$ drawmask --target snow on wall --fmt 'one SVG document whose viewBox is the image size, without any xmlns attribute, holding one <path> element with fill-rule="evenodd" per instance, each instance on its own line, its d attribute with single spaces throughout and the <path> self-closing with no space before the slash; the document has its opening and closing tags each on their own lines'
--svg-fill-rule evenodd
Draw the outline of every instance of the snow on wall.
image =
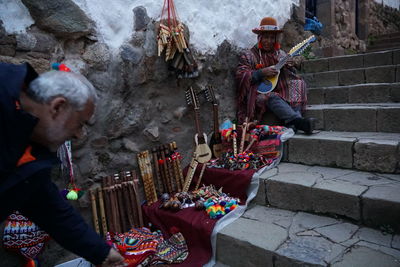
<svg viewBox="0 0 400 267">
<path fill-rule="evenodd" d="M 4 28 L 8 33 L 13 34 L 22 32 L 26 32 L 26 28 L 32 25 L 34 22 L 29 13 L 28 9 L 22 4 L 21 0 L 0 0 L 0 20 L 2 20 Z"/>
<path fill-rule="evenodd" d="M 292 4 L 298 5 L 300 0 L 249 0 L 245 1 L 211 0 L 194 1 L 174 0 L 179 19 L 189 26 L 191 37 L 190 43 L 198 50 L 202 52 L 214 52 L 219 44 L 226 39 L 240 47 L 248 47 L 256 43 L 256 36 L 250 30 L 258 26 L 261 19 L 266 16 L 272 16 L 277 19 L 280 27 L 290 18 Z M 150 17 L 159 21 L 164 0 L 72 0 L 90 17 L 96 22 L 98 33 L 112 49 L 116 49 L 131 35 L 133 27 L 133 8 L 140 6 L 145 7 Z M 22 31 L 32 23 L 32 19 L 26 9 L 19 0 L 0 0 L 0 17 L 4 22 L 7 31 L 11 33 Z M 10 18 L 3 9 L 4 4 L 15 9 L 14 14 L 18 12 L 18 16 L 13 15 L 14 19 Z M 24 23 L 14 18 L 23 18 Z"/>
</svg>

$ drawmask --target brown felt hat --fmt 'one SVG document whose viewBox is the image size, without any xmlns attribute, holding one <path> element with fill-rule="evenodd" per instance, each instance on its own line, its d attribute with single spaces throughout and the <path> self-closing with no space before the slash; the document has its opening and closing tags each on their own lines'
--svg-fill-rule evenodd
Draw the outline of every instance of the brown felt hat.
<svg viewBox="0 0 400 267">
<path fill-rule="evenodd" d="M 271 17 L 264 17 L 261 21 L 259 27 L 252 29 L 252 32 L 258 34 L 260 34 L 266 32 L 271 32 L 280 33 L 284 31 L 278 28 L 276 19 L 275 19 Z"/>
</svg>

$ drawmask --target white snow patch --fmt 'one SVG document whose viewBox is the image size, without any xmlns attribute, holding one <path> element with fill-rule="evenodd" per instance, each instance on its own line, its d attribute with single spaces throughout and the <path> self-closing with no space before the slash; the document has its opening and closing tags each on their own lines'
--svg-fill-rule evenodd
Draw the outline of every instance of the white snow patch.
<svg viewBox="0 0 400 267">
<path fill-rule="evenodd" d="M 272 0 L 249 0 L 245 1 L 213 0 L 192 1 L 174 0 L 179 19 L 189 27 L 191 38 L 190 42 L 193 47 L 201 52 L 213 52 L 225 40 L 244 48 L 251 46 L 256 42 L 256 36 L 250 30 L 258 26 L 261 19 L 266 16 L 271 16 L 276 18 L 280 27 L 290 18 L 292 5 L 298 5 L 300 0 L 282 0 L 278 1 Z M 124 41 L 131 37 L 133 29 L 133 9 L 138 6 L 145 7 L 150 18 L 159 21 L 164 1 L 161 0 L 73 0 L 89 17 L 96 22 L 99 37 L 112 49 L 118 49 Z M 4 22 L 7 32 L 12 33 L 23 31 L 33 23 L 28 11 L 20 0 L 0 0 L 0 17 Z"/>
<path fill-rule="evenodd" d="M 28 10 L 23 4 L 20 0 L 0 0 L 0 18 L 7 33 L 12 34 L 23 33 L 27 31 L 25 30 L 35 22 L 30 15 Z"/>
<path fill-rule="evenodd" d="M 181 21 L 189 27 L 191 38 L 190 43 L 198 50 L 202 52 L 212 52 L 226 39 L 240 47 L 248 47 L 256 42 L 256 36 L 251 31 L 251 29 L 257 27 L 261 19 L 266 16 L 273 16 L 278 20 L 279 26 L 283 26 L 286 21 L 290 18 L 292 4 L 298 5 L 300 0 L 283 0 L 279 1 L 271 0 L 262 1 L 256 0 L 239 1 L 219 0 L 188 1 L 176 0 L 174 2 L 176 7 L 177 13 Z M 106 0 L 74 0 L 97 24 L 98 32 L 109 46 L 114 49 L 118 48 L 127 39 L 131 36 L 133 28 L 133 8 L 140 6 L 145 7 L 149 16 L 155 20 L 159 20 L 161 15 L 163 4 L 163 0 L 116 0 L 112 1 Z"/>
</svg>

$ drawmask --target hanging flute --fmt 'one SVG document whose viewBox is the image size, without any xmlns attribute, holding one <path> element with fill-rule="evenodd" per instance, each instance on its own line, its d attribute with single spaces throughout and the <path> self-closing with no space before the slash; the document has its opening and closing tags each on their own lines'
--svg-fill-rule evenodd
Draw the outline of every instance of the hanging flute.
<svg viewBox="0 0 400 267">
<path fill-rule="evenodd" d="M 137 177 L 137 175 L 135 171 L 133 171 L 131 172 L 132 176 L 133 184 L 132 182 L 134 192 L 136 197 L 137 208 L 139 223 L 137 227 L 143 227 L 144 225 L 142 210 L 140 205 L 139 192 L 139 181 Z"/>
<path fill-rule="evenodd" d="M 114 174 L 114 178 L 113 181 L 117 197 L 119 214 L 119 223 L 123 232 L 127 231 L 129 230 L 129 226 L 127 221 L 128 213 L 126 209 L 124 198 L 124 193 L 122 190 L 122 177 L 118 174 Z"/>
<path fill-rule="evenodd" d="M 139 168 L 140 170 L 143 182 L 144 188 L 145 193 L 148 204 L 149 205 L 157 201 L 157 197 L 154 198 L 154 194 L 156 196 L 154 185 L 152 180 L 147 165 L 146 167 L 145 158 L 145 154 L 146 150 L 142 152 L 137 155 L 138 159 Z"/>
<path fill-rule="evenodd" d="M 177 155 L 175 159 L 175 164 L 179 172 L 179 176 L 181 187 L 183 187 L 184 182 L 183 173 L 182 171 L 180 159 L 178 155 Z M 178 150 L 177 145 L 175 141 L 173 142 L 172 143 L 172 148 L 174 152 L 174 153 L 178 154 L 177 150 L 177 148 Z"/>
<path fill-rule="evenodd" d="M 104 201 L 103 196 L 103 192 L 101 188 L 98 188 L 96 192 L 98 196 L 99 201 L 100 215 L 102 228 L 103 236 L 105 237 L 108 230 L 107 225 L 106 215 Z"/>
<path fill-rule="evenodd" d="M 153 177 L 153 173 L 150 160 L 150 154 L 148 150 L 147 149 L 144 153 L 144 160 L 146 171 L 149 176 L 149 180 L 150 180 L 152 185 L 151 189 L 152 193 L 152 198 L 155 203 L 158 199 L 156 191 L 154 184 Z"/>
<path fill-rule="evenodd" d="M 113 221 L 112 210 L 111 202 L 108 185 L 107 182 L 107 177 L 102 180 L 102 187 L 101 191 L 103 192 L 104 205 L 105 209 L 107 223 L 108 229 L 106 230 L 111 231 L 114 229 L 115 229 Z M 100 192 L 99 194 L 99 200 L 100 198 Z M 104 231 L 103 234 L 105 234 Z"/>
<path fill-rule="evenodd" d="M 155 178 L 152 180 L 156 181 L 157 186 L 156 187 L 156 188 L 158 195 L 162 195 L 164 192 L 168 192 L 167 191 L 163 182 L 162 181 L 160 171 L 159 162 L 158 160 L 157 149 L 153 147 L 152 152 L 154 166 Z"/>
<path fill-rule="evenodd" d="M 174 192 L 179 192 L 181 191 L 179 183 L 179 179 L 178 174 L 175 170 L 175 168 L 174 159 L 172 158 L 173 150 L 169 148 L 171 147 L 168 145 L 164 145 L 164 147 L 165 153 L 167 157 L 167 161 L 168 171 L 171 178 L 171 181 L 173 185 L 173 188 Z"/>
<path fill-rule="evenodd" d="M 95 193 L 93 192 L 96 190 L 90 190 L 90 197 L 91 201 L 92 211 L 93 222 L 95 230 L 99 235 L 100 233 L 99 221 L 98 217 L 96 201 Z"/>
<path fill-rule="evenodd" d="M 138 180 L 136 176 L 136 172 L 134 171 L 129 171 L 125 172 L 125 177 L 127 182 L 126 185 L 128 190 L 129 203 L 131 203 L 131 207 L 133 220 L 131 227 L 142 227 L 143 225 L 143 221 L 139 196 L 138 184 Z"/>
<path fill-rule="evenodd" d="M 160 145 L 159 150 L 161 157 L 161 159 L 163 163 L 161 166 L 163 170 L 164 178 L 165 176 L 166 186 L 168 191 L 166 191 L 170 194 L 174 193 L 173 192 L 173 188 L 172 185 L 171 178 L 169 175 L 168 167 L 167 165 L 164 148 L 165 147 L 161 146 Z"/>
<path fill-rule="evenodd" d="M 179 166 L 177 164 L 177 158 L 178 156 L 174 150 L 173 143 L 170 143 L 169 145 L 171 162 L 175 180 L 177 192 L 181 192 L 182 188 L 182 186 L 180 178 Z"/>
<path fill-rule="evenodd" d="M 127 175 L 128 172 L 122 172 L 120 173 L 121 181 L 121 190 L 123 194 L 123 203 L 119 204 L 125 207 L 128 224 L 128 228 L 134 227 L 135 222 L 134 221 L 134 216 L 135 212 L 133 204 L 134 204 L 131 198 L 129 190 L 129 181 Z"/>
</svg>

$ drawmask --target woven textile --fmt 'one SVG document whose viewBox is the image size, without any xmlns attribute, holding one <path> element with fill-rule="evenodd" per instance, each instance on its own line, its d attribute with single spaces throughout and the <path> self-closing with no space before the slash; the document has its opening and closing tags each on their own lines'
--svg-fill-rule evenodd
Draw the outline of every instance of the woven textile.
<svg viewBox="0 0 400 267">
<path fill-rule="evenodd" d="M 25 258 L 29 259 L 33 259 L 40 253 L 44 246 L 44 243 L 50 238 L 48 234 L 40 229 L 36 224 L 32 222 L 17 211 L 7 218 L 6 224 L 4 230 L 3 240 L 3 244 L 4 248 L 12 250 L 17 251 L 22 254 Z"/>
<path fill-rule="evenodd" d="M 187 258 L 188 254 L 188 248 L 185 239 L 181 233 L 177 233 L 173 235 L 167 240 L 165 240 L 157 246 L 157 251 L 152 260 L 150 264 L 159 264 L 161 263 L 166 264 L 181 263 Z"/>
<path fill-rule="evenodd" d="M 188 249 L 184 238 L 181 233 L 177 233 L 171 236 L 168 240 L 164 240 L 161 232 L 152 232 L 147 228 L 143 227 L 141 228 L 133 228 L 128 232 L 120 234 L 119 233 L 113 234 L 108 232 L 107 239 L 111 244 L 111 245 L 121 253 L 129 267 L 140 266 L 147 266 L 162 263 L 179 263 L 186 259 L 188 254 Z"/>
</svg>

